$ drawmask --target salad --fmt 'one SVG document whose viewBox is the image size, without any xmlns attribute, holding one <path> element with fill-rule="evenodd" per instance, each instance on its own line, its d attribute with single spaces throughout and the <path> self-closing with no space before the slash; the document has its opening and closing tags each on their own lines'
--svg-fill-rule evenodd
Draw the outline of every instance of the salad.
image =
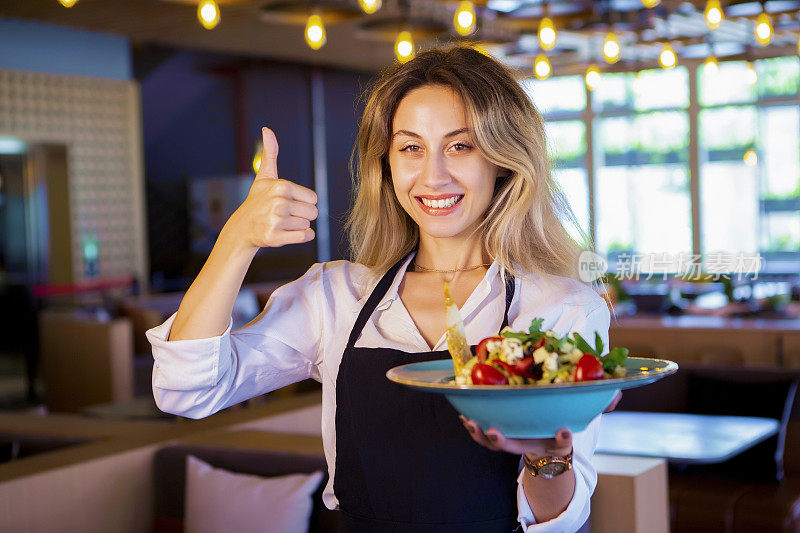
<svg viewBox="0 0 800 533">
<path fill-rule="evenodd" d="M 628 355 L 628 349 L 620 347 L 612 348 L 607 355 L 602 356 L 603 342 L 599 334 L 595 332 L 595 343 L 594 348 L 576 332 L 560 337 L 552 330 L 541 331 L 544 318 L 534 318 L 527 332 L 517 332 L 506 326 L 498 335 L 485 338 L 476 346 L 474 355 L 462 364 L 456 365 L 456 384 L 507 385 L 565 383 L 624 377 L 627 372 L 623 364 Z"/>
</svg>

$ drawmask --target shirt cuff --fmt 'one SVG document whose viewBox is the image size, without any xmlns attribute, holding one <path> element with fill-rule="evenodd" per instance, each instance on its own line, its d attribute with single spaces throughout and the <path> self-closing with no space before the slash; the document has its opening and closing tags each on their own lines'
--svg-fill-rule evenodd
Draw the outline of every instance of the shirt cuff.
<svg viewBox="0 0 800 533">
<path fill-rule="evenodd" d="M 518 506 L 518 520 L 526 533 L 561 533 L 574 532 L 581 528 L 589 516 L 589 503 L 591 494 L 585 481 L 581 479 L 581 475 L 577 470 L 573 469 L 576 477 L 575 488 L 572 498 L 566 509 L 562 513 L 548 521 L 539 523 L 536 522 L 527 500 L 522 484 L 523 476 L 529 475 L 524 467 L 518 478 L 517 502 Z"/>
<path fill-rule="evenodd" d="M 226 369 L 219 367 L 230 363 L 220 360 L 220 353 L 230 353 L 230 337 L 233 320 L 229 320 L 228 328 L 221 335 L 204 339 L 168 341 L 172 326 L 177 314 L 176 312 L 162 324 L 147 331 L 146 335 L 152 347 L 152 351 L 155 362 L 154 367 L 153 385 L 159 388 L 171 390 L 195 390 L 214 387 Z"/>
</svg>

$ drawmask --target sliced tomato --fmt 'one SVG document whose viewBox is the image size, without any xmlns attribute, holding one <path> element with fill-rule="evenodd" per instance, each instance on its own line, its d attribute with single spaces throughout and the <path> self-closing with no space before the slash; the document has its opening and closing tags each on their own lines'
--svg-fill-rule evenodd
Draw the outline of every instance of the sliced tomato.
<svg viewBox="0 0 800 533">
<path fill-rule="evenodd" d="M 603 367 L 601 361 L 595 356 L 591 354 L 584 354 L 577 362 L 575 370 L 575 382 L 603 379 Z"/>
<path fill-rule="evenodd" d="M 475 355 L 477 356 L 479 361 L 486 361 L 488 354 L 488 350 L 486 345 L 489 341 L 496 340 L 502 341 L 504 337 L 500 336 L 492 336 L 483 339 L 476 347 L 475 351 Z"/>
<path fill-rule="evenodd" d="M 488 364 L 495 365 L 502 371 L 506 372 L 508 376 L 516 374 L 515 367 L 499 359 L 492 359 L 488 361 Z"/>
<path fill-rule="evenodd" d="M 499 385 L 508 384 L 508 378 L 498 369 L 488 364 L 480 363 L 476 363 L 472 369 L 471 376 L 473 384 L 484 385 Z"/>
</svg>

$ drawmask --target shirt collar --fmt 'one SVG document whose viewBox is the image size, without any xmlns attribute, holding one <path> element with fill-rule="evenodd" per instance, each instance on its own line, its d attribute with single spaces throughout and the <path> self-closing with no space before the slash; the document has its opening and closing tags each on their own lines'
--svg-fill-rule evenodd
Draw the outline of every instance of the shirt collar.
<svg viewBox="0 0 800 533">
<path fill-rule="evenodd" d="M 491 291 L 491 285 L 494 280 L 499 279 L 500 265 L 496 258 L 488 269 L 484 277 L 477 287 L 468 301 L 461 310 L 462 318 L 466 318 Z M 380 311 L 389 307 L 395 300 L 399 298 L 399 285 L 410 263 L 417 253 L 415 252 L 409 254 L 405 261 L 398 270 L 391 285 L 384 296 L 374 310 Z M 361 308 L 369 296 L 367 293 L 359 303 Z"/>
</svg>

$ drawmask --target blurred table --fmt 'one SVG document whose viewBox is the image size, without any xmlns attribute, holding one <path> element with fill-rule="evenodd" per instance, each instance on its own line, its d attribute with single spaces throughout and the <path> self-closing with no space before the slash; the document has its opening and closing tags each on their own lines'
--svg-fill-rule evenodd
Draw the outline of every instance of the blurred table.
<svg viewBox="0 0 800 533">
<path fill-rule="evenodd" d="M 597 452 L 603 453 L 666 458 L 669 462 L 679 464 L 707 464 L 723 462 L 755 445 L 778 432 L 779 424 L 777 420 L 766 418 L 643 412 L 632 412 L 619 411 L 603 415 L 597 448 Z"/>
</svg>

